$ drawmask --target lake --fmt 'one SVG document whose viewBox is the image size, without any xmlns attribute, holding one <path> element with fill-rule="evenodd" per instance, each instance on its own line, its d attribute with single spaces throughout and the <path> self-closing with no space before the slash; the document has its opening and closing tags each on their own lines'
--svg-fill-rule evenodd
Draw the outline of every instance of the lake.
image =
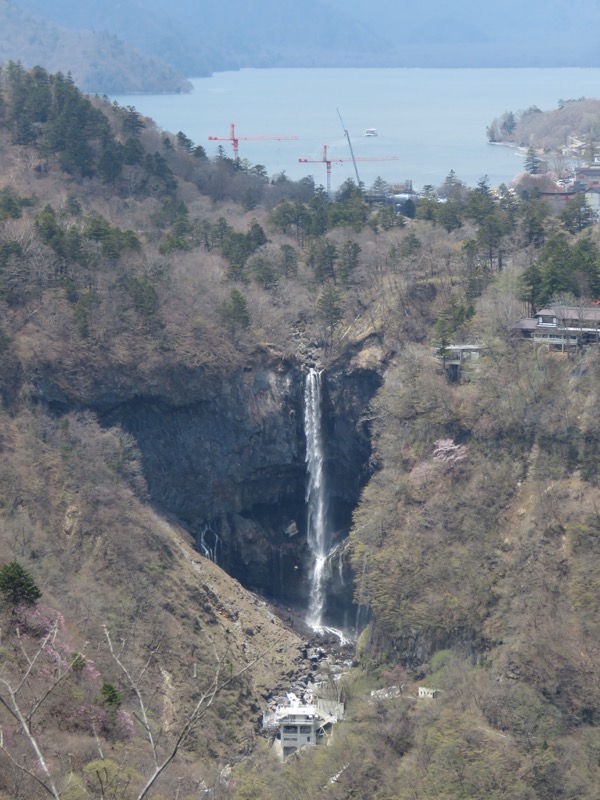
<svg viewBox="0 0 600 800">
<path fill-rule="evenodd" d="M 235 124 L 240 158 L 265 167 L 269 176 L 283 172 L 294 181 L 312 174 L 317 184 L 326 185 L 326 167 L 322 161 L 324 144 L 332 161 L 331 180 L 333 189 L 355 175 L 344 127 L 349 133 L 360 179 L 368 188 L 379 175 L 390 184 L 412 180 L 416 190 L 427 184 L 440 185 L 450 170 L 471 187 L 486 174 L 492 186 L 510 182 L 523 168 L 523 158 L 510 148 L 488 145 L 485 127 L 506 110 L 519 111 L 534 105 L 545 111 L 556 108 L 559 99 L 600 96 L 600 69 L 561 68 L 545 69 L 245 69 L 192 80 L 194 91 L 186 95 L 136 95 L 111 97 L 122 106 L 133 105 L 142 114 L 153 118 L 161 129 L 175 133 L 181 130 L 214 157 L 220 144 L 232 156 L 232 146 L 228 140 L 231 122 Z M 366 128 L 377 128 L 379 136 L 364 137 Z M 225 141 L 208 142 L 208 136 L 224 137 Z M 294 140 L 276 140 L 278 136 L 298 137 Z M 309 159 L 310 163 L 299 163 L 298 158 Z"/>
</svg>

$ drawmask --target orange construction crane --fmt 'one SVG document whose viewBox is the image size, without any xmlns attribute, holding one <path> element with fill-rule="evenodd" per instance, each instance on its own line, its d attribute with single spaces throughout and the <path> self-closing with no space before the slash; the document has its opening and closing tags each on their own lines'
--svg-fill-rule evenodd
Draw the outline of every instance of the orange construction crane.
<svg viewBox="0 0 600 800">
<path fill-rule="evenodd" d="M 231 141 L 233 147 L 234 157 L 238 159 L 238 146 L 240 140 L 275 140 L 279 141 L 284 140 L 297 140 L 298 136 L 243 136 L 245 137 L 236 136 L 234 123 L 230 123 L 230 135 L 226 137 L 209 136 L 208 141 Z"/>
<path fill-rule="evenodd" d="M 323 156 L 319 159 L 298 158 L 299 163 L 325 163 L 327 176 L 327 193 L 331 195 L 331 167 L 332 163 L 339 163 L 351 161 L 384 161 L 399 160 L 398 156 L 390 156 L 354 157 L 350 158 L 338 157 L 332 157 L 328 156 L 327 145 L 323 145 Z"/>
</svg>

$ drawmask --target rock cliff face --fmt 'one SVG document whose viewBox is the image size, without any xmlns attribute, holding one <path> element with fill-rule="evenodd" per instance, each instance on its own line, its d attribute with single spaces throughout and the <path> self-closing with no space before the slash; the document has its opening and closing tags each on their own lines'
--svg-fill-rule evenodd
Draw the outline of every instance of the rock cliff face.
<svg viewBox="0 0 600 800">
<path fill-rule="evenodd" d="M 248 587 L 291 606 L 305 607 L 309 583 L 305 499 L 306 472 L 303 403 L 305 368 L 292 361 L 276 361 L 264 356 L 236 372 L 204 376 L 170 365 L 161 382 L 159 374 L 136 385 L 133 375 L 113 373 L 73 381 L 68 387 L 59 385 L 51 373 L 38 374 L 35 383 L 39 398 L 59 410 L 80 406 L 93 409 L 105 426 L 118 425 L 134 436 L 140 450 L 151 502 L 184 525 L 193 534 L 199 550 Z M 369 473 L 370 444 L 368 426 L 364 418 L 369 401 L 381 383 L 378 369 L 349 360 L 325 372 L 324 412 L 330 520 L 336 531 L 335 540 L 340 543 L 348 532 L 353 508 Z M 332 561 L 331 609 L 340 626 L 348 624 L 352 589 L 342 546 Z"/>
</svg>

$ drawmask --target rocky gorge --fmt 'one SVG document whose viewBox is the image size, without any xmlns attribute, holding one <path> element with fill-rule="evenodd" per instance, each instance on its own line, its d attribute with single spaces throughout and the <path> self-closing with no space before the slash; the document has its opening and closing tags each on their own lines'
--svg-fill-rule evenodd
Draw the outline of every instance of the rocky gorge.
<svg viewBox="0 0 600 800">
<path fill-rule="evenodd" d="M 237 370 L 213 374 L 172 361 L 165 362 L 162 376 L 140 368 L 87 371 L 82 364 L 70 368 L 68 376 L 60 367 L 36 366 L 22 376 L 34 401 L 59 416 L 78 411 L 92 412 L 104 428 L 117 428 L 132 436 L 139 451 L 150 502 L 160 513 L 175 521 L 191 534 L 199 551 L 250 589 L 279 604 L 299 610 L 307 606 L 309 564 L 306 531 L 306 445 L 303 424 L 303 394 L 307 368 L 300 360 L 259 350 Z M 343 544 L 351 523 L 352 512 L 371 470 L 368 404 L 382 381 L 382 354 L 373 341 L 325 369 L 323 412 L 328 492 L 328 520 L 333 529 L 335 543 L 327 603 L 332 624 L 349 629 L 355 625 L 352 575 Z"/>
</svg>

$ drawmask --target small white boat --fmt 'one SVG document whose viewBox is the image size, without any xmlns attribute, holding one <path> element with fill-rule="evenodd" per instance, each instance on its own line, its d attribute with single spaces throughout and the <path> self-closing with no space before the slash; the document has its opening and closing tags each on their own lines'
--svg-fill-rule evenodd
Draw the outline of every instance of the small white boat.
<svg viewBox="0 0 600 800">
<path fill-rule="evenodd" d="M 378 130 L 375 128 L 367 128 L 364 133 L 364 136 L 369 137 L 375 137 L 379 135 Z"/>
</svg>

